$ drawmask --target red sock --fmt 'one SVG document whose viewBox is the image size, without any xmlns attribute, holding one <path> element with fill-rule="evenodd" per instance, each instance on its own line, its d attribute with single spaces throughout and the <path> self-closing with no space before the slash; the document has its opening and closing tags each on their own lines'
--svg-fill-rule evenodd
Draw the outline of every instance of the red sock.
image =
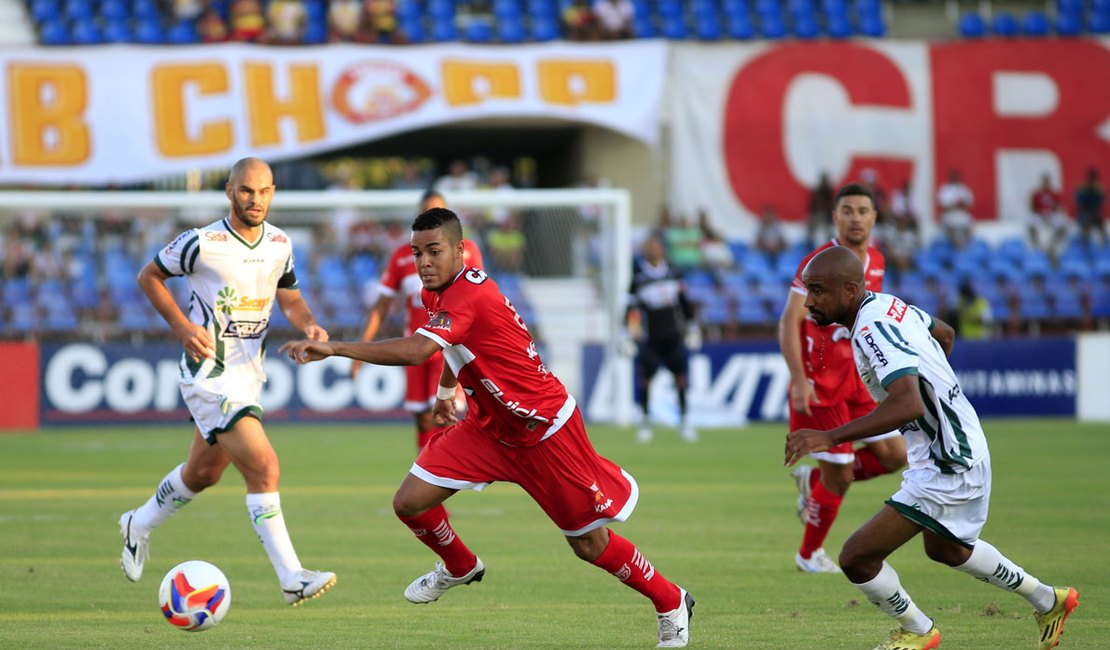
<svg viewBox="0 0 1110 650">
<path fill-rule="evenodd" d="M 862 481 L 886 474 L 891 472 L 882 465 L 875 453 L 868 446 L 855 450 L 855 460 L 853 468 L 853 481 Z"/>
<path fill-rule="evenodd" d="M 813 488 L 807 506 L 805 530 L 801 547 L 799 553 L 803 558 L 808 559 L 814 551 L 822 547 L 830 529 L 837 516 L 843 497 L 832 493 L 821 483 L 817 483 Z"/>
<path fill-rule="evenodd" d="M 661 575 L 633 544 L 610 530 L 608 544 L 602 554 L 592 563 L 613 575 L 622 582 L 651 600 L 657 612 L 667 612 L 675 609 L 681 604 L 679 588 Z"/>
<path fill-rule="evenodd" d="M 809 480 L 809 487 L 811 492 L 817 484 L 819 484 L 821 474 L 821 470 L 820 466 L 815 466 L 810 473 Z"/>
<path fill-rule="evenodd" d="M 443 560 L 448 572 L 457 577 L 465 575 L 475 567 L 477 558 L 456 535 L 449 522 L 445 508 L 441 504 L 421 515 L 413 517 L 397 516 L 403 523 L 410 528 L 419 540 L 431 549 Z"/>
</svg>

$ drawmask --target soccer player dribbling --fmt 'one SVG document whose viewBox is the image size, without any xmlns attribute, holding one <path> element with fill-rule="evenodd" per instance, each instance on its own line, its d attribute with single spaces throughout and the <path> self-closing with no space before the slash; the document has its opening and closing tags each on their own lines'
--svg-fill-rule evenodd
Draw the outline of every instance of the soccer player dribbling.
<svg viewBox="0 0 1110 650">
<path fill-rule="evenodd" d="M 259 158 L 245 158 L 233 165 L 225 190 L 231 206 L 228 216 L 209 225 L 183 232 L 140 271 L 139 285 L 183 345 L 180 389 L 196 427 L 186 462 L 171 470 L 145 504 L 120 516 L 120 527 L 124 542 L 120 563 L 128 579 L 138 581 L 149 553 L 149 535 L 200 492 L 217 483 L 230 462 L 241 472 L 247 487 L 246 504 L 251 523 L 273 565 L 287 603 L 296 606 L 327 591 L 336 581 L 335 573 L 303 570 L 286 528 L 278 492 L 279 460 L 262 426 L 261 387 L 266 378 L 262 366 L 269 319 L 275 300 L 290 322 L 310 339 L 326 341 L 329 334 L 316 322 L 296 283 L 291 242 L 284 232 L 266 221 L 275 190 L 271 168 Z M 181 311 L 165 283 L 170 276 L 186 276 L 191 293 L 188 316 Z"/>
<path fill-rule="evenodd" d="M 1033 607 L 1038 628 L 1038 649 L 1048 650 L 1058 644 L 1065 620 L 1078 604 L 1079 593 L 1072 587 L 1052 587 L 1035 578 L 979 536 L 986 522 L 991 492 L 991 462 L 986 438 L 978 417 L 948 361 L 955 335 L 949 325 L 891 295 L 867 291 L 860 259 L 845 247 L 832 247 L 818 254 L 806 266 L 801 277 L 808 291 L 805 306 L 818 324 L 838 323 L 849 329 L 857 372 L 879 405 L 872 412 L 829 430 L 801 428 L 787 434 L 784 463 L 790 466 L 804 455 L 895 428 L 906 437 L 909 463 L 900 488 L 879 512 L 848 539 L 840 554 L 840 565 L 847 578 L 879 609 L 899 622 L 900 627 L 874 650 L 931 650 L 940 647 L 941 636 L 933 620 L 918 608 L 885 558 L 921 533 L 926 556 L 1000 589 L 1023 596 Z"/>
<path fill-rule="evenodd" d="M 513 482 L 523 488 L 559 528 L 578 557 L 606 571 L 650 600 L 656 612 L 658 647 L 685 647 L 695 599 L 657 570 L 632 543 L 606 528 L 610 522 L 627 520 L 636 505 L 639 489 L 634 479 L 617 465 L 597 454 L 588 438 L 579 408 L 558 379 L 544 365 L 525 323 L 491 278 L 481 270 L 464 266 L 461 224 L 451 210 L 435 208 L 418 215 L 412 226 L 412 250 L 423 285 L 422 300 L 430 315 L 412 336 L 375 342 L 331 342 L 307 340 L 284 344 L 280 350 L 302 364 L 337 355 L 383 365 L 419 365 L 441 349 L 445 362 L 433 413 L 439 423 L 450 425 L 431 439 L 416 459 L 393 498 L 395 515 L 440 559 L 434 570 L 412 581 L 403 596 L 412 603 L 434 602 L 450 588 L 482 580 L 486 566 L 463 542 L 451 526 L 443 502 L 461 489 L 481 490 L 494 481 Z M 457 384 L 466 392 L 469 412 L 464 420 L 454 421 L 454 397 Z"/>
<path fill-rule="evenodd" d="M 799 265 L 779 325 L 779 345 L 791 374 L 789 428 L 833 428 L 873 410 L 874 401 L 856 375 L 852 362 L 851 345 L 844 327 L 818 325 L 805 311 L 806 289 L 801 279 L 802 270 L 813 256 L 833 246 L 845 246 L 857 255 L 863 265 L 868 289 L 881 291 L 885 265 L 882 253 L 871 244 L 871 234 L 876 218 L 874 200 L 869 190 L 861 184 L 844 185 L 836 194 L 832 218 L 838 236 L 814 250 Z M 810 573 L 837 573 L 841 571 L 824 550 L 824 543 L 837 516 L 844 497 L 853 481 L 866 480 L 899 470 L 906 463 L 905 444 L 898 432 L 893 430 L 862 439 L 863 446 L 855 450 L 850 442 L 813 454 L 818 466 L 800 465 L 792 473 L 799 491 L 797 512 L 804 525 L 803 539 L 794 560 L 798 570 Z"/>
</svg>

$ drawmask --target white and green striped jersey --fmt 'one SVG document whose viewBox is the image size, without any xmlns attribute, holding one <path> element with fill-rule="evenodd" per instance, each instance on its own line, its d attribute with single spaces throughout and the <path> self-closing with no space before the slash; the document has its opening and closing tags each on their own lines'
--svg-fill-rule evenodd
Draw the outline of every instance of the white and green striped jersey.
<svg viewBox="0 0 1110 650">
<path fill-rule="evenodd" d="M 249 242 L 238 236 L 226 217 L 209 225 L 184 232 L 156 255 L 154 261 L 163 272 L 172 276 L 186 276 L 190 292 L 188 316 L 191 321 L 207 328 L 214 345 L 215 355 L 196 364 L 184 353 L 181 362 L 182 383 L 204 383 L 212 392 L 230 397 L 247 396 L 260 390 L 265 378 L 262 365 L 270 317 L 278 288 L 296 288 L 291 241 L 282 230 L 265 222 L 257 242 Z"/>
<path fill-rule="evenodd" d="M 870 292 L 863 302 L 857 315 L 852 334 L 853 348 L 857 369 L 873 397 L 879 402 L 887 397 L 886 387 L 898 378 L 908 375 L 915 376 L 925 408 L 924 416 L 900 428 L 906 440 L 909 469 L 930 468 L 947 474 L 960 473 L 988 459 L 989 454 L 986 439 L 976 412 L 964 394 L 942 348 L 929 331 L 933 323 L 932 317 L 917 307 L 905 303 L 894 295 Z"/>
</svg>

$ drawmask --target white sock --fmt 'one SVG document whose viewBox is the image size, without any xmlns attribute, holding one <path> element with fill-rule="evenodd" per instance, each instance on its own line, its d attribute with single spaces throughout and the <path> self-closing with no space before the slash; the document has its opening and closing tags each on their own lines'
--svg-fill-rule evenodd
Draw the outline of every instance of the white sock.
<svg viewBox="0 0 1110 650">
<path fill-rule="evenodd" d="M 280 505 L 279 492 L 270 492 L 266 493 L 247 493 L 246 504 L 253 527 L 265 549 L 281 583 L 284 584 L 291 575 L 302 568 L 287 531 Z"/>
<path fill-rule="evenodd" d="M 181 475 L 184 462 L 169 472 L 159 485 L 155 492 L 146 503 L 136 509 L 132 522 L 132 526 L 149 532 L 157 528 L 181 508 L 187 504 L 197 495 L 185 486 Z"/>
<path fill-rule="evenodd" d="M 1004 556 L 992 545 L 980 539 L 976 543 L 970 558 L 964 564 L 954 568 L 1001 589 L 1017 593 L 1027 599 L 1039 613 L 1045 613 L 1055 605 L 1055 595 L 1053 589 L 1046 585 Z"/>
<path fill-rule="evenodd" d="M 933 628 L 933 621 L 921 612 L 901 585 L 896 572 L 885 560 L 879 573 L 873 580 L 860 584 L 852 583 L 860 589 L 869 601 L 877 606 L 886 614 L 898 620 L 902 628 L 916 634 L 924 634 Z"/>
</svg>

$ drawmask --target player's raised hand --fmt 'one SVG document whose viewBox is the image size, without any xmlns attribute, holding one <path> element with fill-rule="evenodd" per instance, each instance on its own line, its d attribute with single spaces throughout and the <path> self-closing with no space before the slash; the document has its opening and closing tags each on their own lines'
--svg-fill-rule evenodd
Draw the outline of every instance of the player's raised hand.
<svg viewBox="0 0 1110 650">
<path fill-rule="evenodd" d="M 326 342 L 330 340 L 328 332 L 322 327 L 317 324 L 313 324 L 306 327 L 303 332 L 306 338 L 315 341 Z"/>
<path fill-rule="evenodd" d="M 813 384 L 808 378 L 804 377 L 800 380 L 792 381 L 790 395 L 792 411 L 806 415 L 812 415 L 811 404 L 820 404 L 820 400 L 817 398 Z"/>
<path fill-rule="evenodd" d="M 289 358 L 299 364 L 303 364 L 323 359 L 332 356 L 333 352 L 333 348 L 331 344 L 327 342 L 307 340 L 301 340 L 302 341 L 289 342 L 281 346 L 278 352 L 287 354 Z"/>
<path fill-rule="evenodd" d="M 832 442 L 828 432 L 811 429 L 799 429 L 788 433 L 786 438 L 784 466 L 791 466 L 807 454 L 820 451 L 824 451 L 832 447 Z"/>
<path fill-rule="evenodd" d="M 194 363 L 198 363 L 207 358 L 214 356 L 215 352 L 211 336 L 206 328 L 190 321 L 186 321 L 174 329 L 175 334 Z"/>
<path fill-rule="evenodd" d="M 447 400 L 436 399 L 432 411 L 433 419 L 437 425 L 444 426 L 457 422 L 455 398 Z"/>
</svg>

